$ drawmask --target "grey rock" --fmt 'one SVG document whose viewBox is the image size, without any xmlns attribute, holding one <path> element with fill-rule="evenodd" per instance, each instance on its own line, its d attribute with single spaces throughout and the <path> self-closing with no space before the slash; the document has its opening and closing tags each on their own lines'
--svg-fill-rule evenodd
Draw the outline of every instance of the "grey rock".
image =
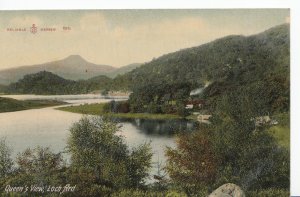
<svg viewBox="0 0 300 197">
<path fill-rule="evenodd" d="M 221 186 L 212 192 L 208 197 L 245 197 L 245 193 L 243 191 L 239 186 L 232 183 L 228 183 Z"/>
</svg>

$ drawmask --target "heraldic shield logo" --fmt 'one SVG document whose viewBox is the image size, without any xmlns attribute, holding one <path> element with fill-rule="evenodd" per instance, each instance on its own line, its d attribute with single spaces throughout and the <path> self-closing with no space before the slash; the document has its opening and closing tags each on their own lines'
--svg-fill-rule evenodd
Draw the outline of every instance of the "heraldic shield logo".
<svg viewBox="0 0 300 197">
<path fill-rule="evenodd" d="M 32 34 L 36 34 L 37 32 L 37 27 L 34 23 L 30 29 L 30 31 Z"/>
</svg>

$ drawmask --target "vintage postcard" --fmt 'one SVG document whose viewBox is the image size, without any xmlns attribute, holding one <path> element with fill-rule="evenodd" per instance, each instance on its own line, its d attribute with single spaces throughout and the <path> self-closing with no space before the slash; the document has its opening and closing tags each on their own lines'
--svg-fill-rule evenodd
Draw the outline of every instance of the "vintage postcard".
<svg viewBox="0 0 300 197">
<path fill-rule="evenodd" d="M 221 197 L 225 196 L 240 197 L 285 197 L 290 195 L 290 9 L 121 9 L 117 10 L 36 10 L 0 11 L 0 196 L 116 196 L 178 196 Z"/>
</svg>

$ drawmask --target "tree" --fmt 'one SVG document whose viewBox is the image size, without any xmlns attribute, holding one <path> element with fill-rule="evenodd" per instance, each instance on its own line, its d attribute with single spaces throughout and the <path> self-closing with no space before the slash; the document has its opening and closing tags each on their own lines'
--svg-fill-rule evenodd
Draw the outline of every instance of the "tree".
<svg viewBox="0 0 300 197">
<path fill-rule="evenodd" d="M 65 183 L 63 178 L 62 177 L 66 168 L 65 164 L 62 157 L 61 153 L 53 153 L 49 147 L 39 147 L 39 146 L 34 149 L 28 148 L 23 152 L 18 154 L 16 159 L 16 163 L 18 167 L 15 172 L 13 176 L 7 181 L 12 184 L 17 183 L 21 183 L 25 185 L 29 185 L 36 184 L 42 186 L 50 185 L 56 184 L 56 185 Z"/>
<path fill-rule="evenodd" d="M 131 188 L 138 188 L 145 184 L 145 178 L 149 177 L 149 173 L 148 172 L 151 167 L 151 163 L 150 160 L 152 157 L 152 152 L 150 147 L 149 144 L 143 144 L 133 149 L 132 150 L 129 158 L 129 162 L 127 166 L 127 171 L 129 176 L 129 180 L 128 180 L 130 189 Z"/>
<path fill-rule="evenodd" d="M 8 174 L 12 172 L 13 162 L 11 158 L 11 150 L 8 146 L 5 139 L 0 139 L 0 182 L 1 180 L 1 179 L 6 177 Z"/>
<path fill-rule="evenodd" d="M 184 103 L 179 102 L 178 104 L 177 102 L 176 108 L 177 114 L 182 117 L 185 117 L 189 115 L 189 113 L 187 109 L 185 107 Z"/>
<path fill-rule="evenodd" d="M 101 117 L 83 117 L 81 120 L 73 125 L 70 130 L 71 134 L 68 140 L 68 150 L 71 154 L 71 169 L 72 171 L 70 179 L 78 183 L 77 180 L 71 177 L 80 177 L 79 174 L 84 174 L 89 177 L 88 183 L 77 185 L 82 192 L 86 190 L 93 190 L 90 188 L 94 188 L 94 195 L 105 195 L 104 190 L 111 189 L 117 190 L 123 188 L 134 188 L 143 187 L 144 181 L 148 176 L 148 171 L 151 166 L 151 160 L 152 154 L 148 143 L 130 150 L 124 141 L 123 137 L 118 134 L 120 128 L 116 123 Z"/>
<path fill-rule="evenodd" d="M 57 154 L 52 152 L 48 147 L 44 148 L 40 147 L 37 147 L 33 149 L 28 148 L 23 152 L 18 154 L 16 161 L 16 167 L 13 172 L 6 176 L 3 181 L 4 185 L 10 185 L 27 186 L 30 188 L 31 185 L 34 185 L 38 187 L 45 187 L 45 192 L 47 192 L 48 186 L 56 186 L 63 185 L 67 184 L 65 175 L 66 167 L 64 162 L 60 153 Z M 37 193 L 28 189 L 27 193 L 29 196 L 33 196 L 37 194 Z M 54 194 L 49 194 L 50 196 Z M 47 196 L 47 194 L 43 195 Z"/>
<path fill-rule="evenodd" d="M 267 132 L 268 126 L 264 125 L 261 127 L 255 127 L 255 117 L 261 115 L 267 107 L 263 100 L 256 99 L 255 103 L 259 103 L 260 108 L 256 108 L 243 90 L 237 90 L 236 93 L 223 97 L 217 106 L 217 109 L 212 120 L 212 130 L 211 135 L 213 136 L 214 148 L 216 153 L 221 161 L 219 171 L 219 179 L 215 181 L 220 185 L 226 182 L 234 182 L 241 186 L 247 190 L 278 188 L 287 189 L 289 186 L 289 150 L 279 146 L 278 142 Z"/>
<path fill-rule="evenodd" d="M 31 174 L 31 175 L 36 174 L 43 176 L 43 174 L 47 175 L 51 174 L 51 172 L 57 171 L 65 167 L 65 166 L 61 153 L 53 153 L 48 146 L 44 148 L 39 146 L 33 149 L 28 148 L 23 152 L 18 154 L 16 161 L 16 162 L 18 166 L 18 171 L 22 173 Z"/>
<path fill-rule="evenodd" d="M 218 170 L 219 164 L 218 158 L 214 151 L 208 129 L 203 127 L 200 131 L 189 134 L 180 134 L 176 140 L 177 148 L 167 148 L 166 155 L 168 159 L 167 162 L 166 169 L 169 174 L 171 179 L 178 185 L 184 189 L 187 193 L 191 194 L 196 193 L 203 189 L 208 187 L 213 184 L 216 178 Z"/>
</svg>

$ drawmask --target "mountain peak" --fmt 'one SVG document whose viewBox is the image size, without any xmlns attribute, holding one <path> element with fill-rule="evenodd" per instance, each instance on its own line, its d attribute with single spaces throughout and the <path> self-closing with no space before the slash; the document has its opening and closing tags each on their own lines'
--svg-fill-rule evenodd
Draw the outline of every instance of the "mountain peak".
<svg viewBox="0 0 300 197">
<path fill-rule="evenodd" d="M 86 60 L 79 55 L 71 55 L 66 58 L 64 59 L 67 60 L 76 60 L 79 61 L 77 60 L 86 61 Z"/>
</svg>

